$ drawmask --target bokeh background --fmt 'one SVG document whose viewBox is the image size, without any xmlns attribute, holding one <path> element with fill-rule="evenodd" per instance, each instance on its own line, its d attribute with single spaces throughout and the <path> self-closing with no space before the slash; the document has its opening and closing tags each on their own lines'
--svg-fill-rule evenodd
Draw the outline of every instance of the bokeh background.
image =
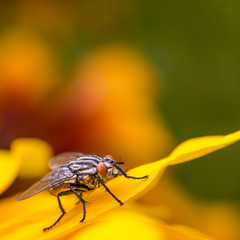
<svg viewBox="0 0 240 240">
<path fill-rule="evenodd" d="M 164 156 L 178 143 L 189 138 L 206 135 L 227 134 L 239 129 L 240 115 L 240 67 L 240 2 L 235 0 L 225 1 L 220 0 L 184 1 L 133 1 L 120 0 L 112 1 L 31 1 L 24 0 L 0 2 L 0 122 L 0 148 L 8 148 L 12 140 L 17 137 L 39 137 L 47 141 L 54 147 L 55 153 L 70 150 L 112 154 L 130 163 L 129 159 L 135 159 L 129 167 L 136 166 L 146 161 L 154 161 Z M 240 203 L 240 178 L 239 143 L 229 148 L 184 165 L 172 167 L 169 171 L 187 190 L 200 199 L 209 200 L 228 200 Z M 98 78 L 100 73 L 95 69 L 91 72 L 92 61 L 104 65 L 104 73 L 109 79 L 114 78 L 112 98 L 108 104 L 95 111 L 89 118 L 89 113 L 104 102 L 105 89 Z M 127 135 L 121 134 L 123 130 L 119 125 L 130 126 L 123 129 L 132 133 L 132 140 L 127 139 Z M 155 136 L 152 146 L 149 140 L 156 130 L 163 137 Z M 118 134 L 111 135 L 112 129 L 118 129 Z M 122 69 L 118 64 L 126 63 Z M 125 118 L 133 115 L 131 120 Z M 146 141 L 138 139 L 146 137 Z M 145 109 L 140 115 L 141 108 Z"/>
</svg>

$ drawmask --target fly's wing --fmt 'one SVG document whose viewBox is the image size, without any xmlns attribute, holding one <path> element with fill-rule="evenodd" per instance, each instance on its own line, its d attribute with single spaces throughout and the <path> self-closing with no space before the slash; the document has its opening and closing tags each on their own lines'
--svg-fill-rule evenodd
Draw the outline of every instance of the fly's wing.
<svg viewBox="0 0 240 240">
<path fill-rule="evenodd" d="M 83 155 L 83 153 L 77 152 L 64 152 L 66 153 L 62 153 L 55 156 L 51 159 L 49 163 L 49 167 L 52 169 L 55 169 L 60 166 L 64 164 L 73 160 L 75 159 L 73 158 L 79 157 Z"/>
<path fill-rule="evenodd" d="M 34 184 L 25 191 L 19 196 L 18 196 L 16 200 L 19 201 L 19 200 L 23 200 L 32 196 L 36 194 L 49 188 L 53 185 L 52 180 L 51 182 L 50 177 L 52 173 L 53 172 L 50 172 L 43 177 L 45 178 L 49 177 L 49 180 L 43 181 L 42 179 Z"/>
<path fill-rule="evenodd" d="M 16 200 L 19 201 L 19 200 L 23 200 L 32 196 L 45 190 L 61 183 L 68 180 L 72 179 L 74 176 L 74 174 L 73 173 L 69 171 L 67 172 L 62 171 L 61 169 L 56 169 L 48 173 L 40 180 L 34 184 L 25 191 L 19 196 L 18 196 Z"/>
</svg>

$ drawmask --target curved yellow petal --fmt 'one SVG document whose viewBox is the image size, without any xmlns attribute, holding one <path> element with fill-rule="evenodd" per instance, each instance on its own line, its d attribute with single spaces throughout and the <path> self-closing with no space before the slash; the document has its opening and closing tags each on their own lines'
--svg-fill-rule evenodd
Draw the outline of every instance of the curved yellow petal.
<svg viewBox="0 0 240 240">
<path fill-rule="evenodd" d="M 40 177 L 48 171 L 48 162 L 52 156 L 53 155 L 53 151 L 50 145 L 46 142 L 42 140 L 33 138 L 19 138 L 15 140 L 14 140 L 11 145 L 11 153 L 17 158 L 21 160 L 21 166 L 19 175 L 20 177 L 29 178 L 36 178 Z"/>
<path fill-rule="evenodd" d="M 177 146 L 169 156 L 170 160 L 169 161 L 169 165 L 172 165 L 181 163 L 195 159 L 215 151 L 225 147 L 234 143 L 240 139 L 240 131 L 238 131 L 231 134 L 220 136 L 209 136 L 196 138 L 188 140 Z"/>
<path fill-rule="evenodd" d="M 20 163 L 19 158 L 18 158 L 14 156 L 7 150 L 0 150 L 0 190 L 0 194 L 2 194 L 11 184 L 15 179 L 17 176 L 19 169 Z"/>
</svg>

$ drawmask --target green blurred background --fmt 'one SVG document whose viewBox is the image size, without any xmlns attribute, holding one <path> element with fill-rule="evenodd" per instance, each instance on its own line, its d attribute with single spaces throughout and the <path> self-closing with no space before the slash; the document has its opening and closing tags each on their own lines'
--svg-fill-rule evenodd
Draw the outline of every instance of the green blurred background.
<svg viewBox="0 0 240 240">
<path fill-rule="evenodd" d="M 2 3 L 0 8 L 1 32 L 16 26 L 23 26 L 44 38 L 50 43 L 57 56 L 57 67 L 62 76 L 69 75 L 79 55 L 83 54 L 99 46 L 122 42 L 134 46 L 142 51 L 150 60 L 159 72 L 161 99 L 156 99 L 155 105 L 163 114 L 170 128 L 179 142 L 193 137 L 216 134 L 227 134 L 239 129 L 240 115 L 240 103 L 239 99 L 240 91 L 240 2 L 236 0 L 222 1 L 224 0 L 180 1 L 173 0 L 165 1 L 128 1 L 124 0 L 108 1 L 18 1 Z M 170 170 L 185 186 L 190 192 L 203 199 L 228 199 L 240 202 L 240 160 L 240 154 L 239 143 L 231 147 L 205 157 L 201 160 L 174 167 Z"/>
</svg>

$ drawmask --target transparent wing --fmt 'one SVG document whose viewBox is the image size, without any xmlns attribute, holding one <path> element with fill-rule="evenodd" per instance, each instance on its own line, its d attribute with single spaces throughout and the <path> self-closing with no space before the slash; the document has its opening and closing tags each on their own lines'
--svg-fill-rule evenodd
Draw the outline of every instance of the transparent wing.
<svg viewBox="0 0 240 240">
<path fill-rule="evenodd" d="M 64 152 L 66 153 L 62 153 L 55 156 L 51 159 L 49 163 L 49 167 L 52 169 L 54 169 L 64 164 L 65 163 L 72 161 L 74 158 L 79 157 L 83 155 L 83 153 L 77 152 Z"/>
<path fill-rule="evenodd" d="M 16 200 L 23 200 L 32 196 L 43 191 L 56 185 L 60 184 L 65 181 L 72 179 L 74 176 L 73 172 L 70 176 L 69 172 L 68 175 L 61 174 L 61 176 L 53 173 L 59 169 L 57 169 L 48 173 L 40 180 L 34 184 L 25 191 L 19 196 L 18 196 Z M 56 177 L 54 177 L 52 176 L 56 175 Z"/>
</svg>

